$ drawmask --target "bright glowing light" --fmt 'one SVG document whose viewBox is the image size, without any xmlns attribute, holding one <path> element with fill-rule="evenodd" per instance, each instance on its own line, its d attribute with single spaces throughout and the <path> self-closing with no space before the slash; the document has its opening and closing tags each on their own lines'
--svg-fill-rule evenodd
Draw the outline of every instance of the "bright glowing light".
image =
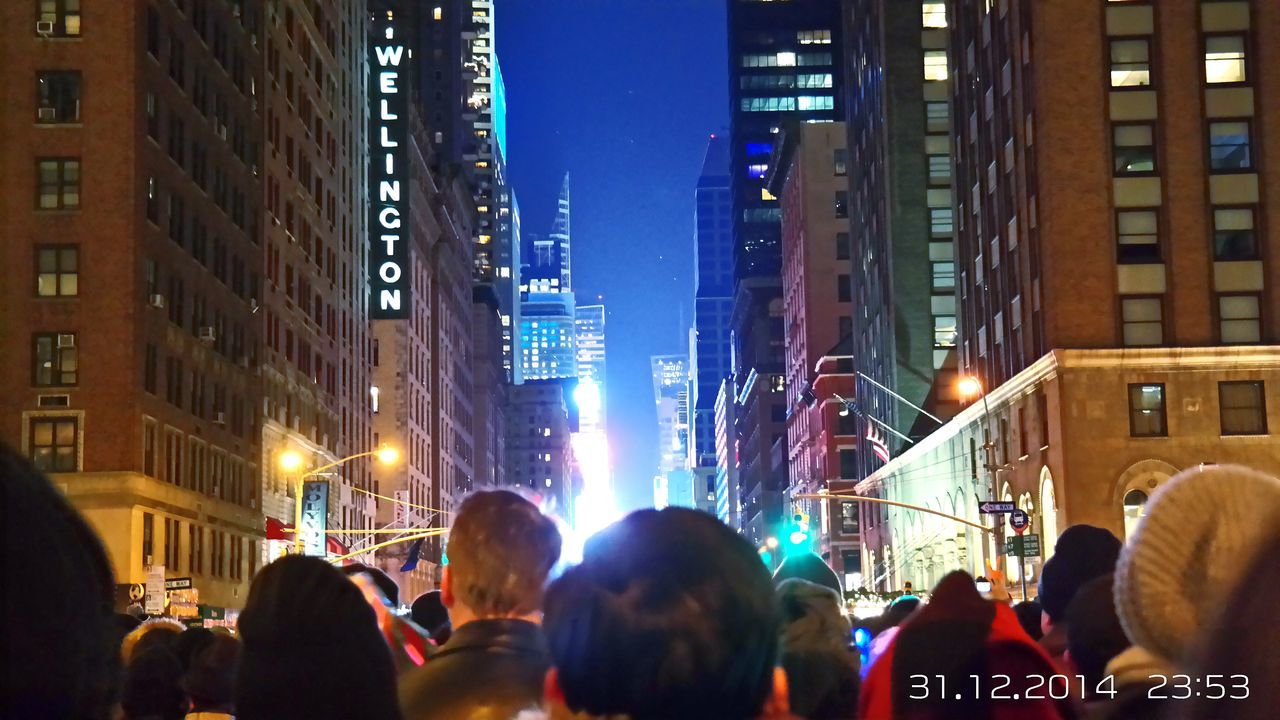
<svg viewBox="0 0 1280 720">
<path fill-rule="evenodd" d="M 398 462 L 400 455 L 398 450 L 393 447 L 385 446 L 380 448 L 376 451 L 375 456 L 380 463 L 387 465 L 393 465 Z"/>
<path fill-rule="evenodd" d="M 583 491 L 575 498 L 573 516 L 573 528 L 578 538 L 583 541 L 616 520 L 620 515 L 616 508 L 612 486 L 608 442 L 604 431 L 595 430 L 573 434 L 570 440 L 576 464 L 583 480 Z"/>
<path fill-rule="evenodd" d="M 959 380 L 957 388 L 962 397 L 975 397 L 982 393 L 983 388 L 981 382 L 975 377 L 969 376 Z"/>
<path fill-rule="evenodd" d="M 778 547 L 778 541 L 776 537 L 769 537 L 766 541 L 766 546 L 771 549 Z"/>
<path fill-rule="evenodd" d="M 574 399 L 581 414 L 598 415 L 602 405 L 602 398 L 599 386 L 593 380 L 581 380 L 574 391 Z"/>
<path fill-rule="evenodd" d="M 300 469 L 304 463 L 304 459 L 302 455 L 296 451 L 292 450 L 287 450 L 280 453 L 278 458 L 278 462 L 280 469 L 286 472 L 294 472 Z"/>
<path fill-rule="evenodd" d="M 791 532 L 790 539 L 790 543 L 797 545 L 804 543 L 808 538 L 807 533 L 799 530 Z"/>
</svg>

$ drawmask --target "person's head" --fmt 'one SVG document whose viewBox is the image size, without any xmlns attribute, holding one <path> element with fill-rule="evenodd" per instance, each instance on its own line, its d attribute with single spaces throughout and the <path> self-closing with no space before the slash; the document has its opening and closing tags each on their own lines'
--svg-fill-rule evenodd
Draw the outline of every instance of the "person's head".
<svg viewBox="0 0 1280 720">
<path fill-rule="evenodd" d="M 1231 697 L 1241 697 L 1244 693 L 1241 682 L 1248 686 L 1248 696 L 1241 699 L 1225 700 L 1209 699 L 1217 692 L 1206 692 L 1177 707 L 1183 714 L 1173 716 L 1178 720 L 1205 720 L 1224 717 L 1223 704 L 1230 701 L 1230 717 L 1234 720 L 1271 720 L 1280 706 L 1280 633 L 1276 624 L 1270 620 L 1280 605 L 1280 564 L 1272 554 L 1280 539 L 1273 525 L 1271 534 L 1254 553 L 1255 558 L 1242 574 L 1248 582 L 1238 583 L 1236 589 L 1225 600 L 1214 622 L 1199 633 L 1199 644 L 1190 651 L 1189 673 L 1194 678 L 1210 679 L 1217 675 L 1227 687 Z"/>
<path fill-rule="evenodd" d="M 120 650 L 123 662 L 129 664 L 134 656 L 154 645 L 162 645 L 172 651 L 176 642 L 186 628 L 178 621 L 167 618 L 153 618 L 142 623 L 123 638 Z"/>
<path fill-rule="evenodd" d="M 191 700 L 192 709 L 198 711 L 217 711 L 230 712 L 234 707 L 235 678 L 239 663 L 241 642 L 231 636 L 211 634 L 209 641 L 195 653 L 181 681 L 181 686 Z"/>
<path fill-rule="evenodd" d="M 0 718 L 54 717 L 105 718 L 115 701 L 120 679 L 119 631 L 113 617 L 115 583 L 109 559 L 98 537 L 58 491 L 24 458 L 0 443 L 0 532 L 5 548 L 3 595 L 4 607 L 0 663 L 6 676 L 0 687 Z"/>
<path fill-rule="evenodd" d="M 627 715 L 633 720 L 656 718 L 756 718 L 766 711 L 773 690 L 773 705 L 785 704 L 785 680 L 774 672 L 779 642 L 779 612 L 771 578 L 752 545 L 708 514 L 682 508 L 636 511 L 588 540 L 582 563 L 566 571 L 547 591 L 544 625 L 554 666 L 547 679 L 549 701 L 563 701 L 570 710 L 595 715 Z"/>
<path fill-rule="evenodd" d="M 1037 600 L 1026 600 L 1013 605 L 1013 609 L 1020 625 L 1033 640 L 1040 640 L 1043 635 L 1042 621 L 1042 606 Z"/>
<path fill-rule="evenodd" d="M 466 498 L 457 510 L 450 530 L 447 549 L 449 564 L 445 566 L 441 587 L 441 600 L 448 609 L 455 628 L 474 618 L 534 617 L 540 608 L 548 575 L 561 553 L 561 536 L 554 523 L 531 502 L 510 491 L 479 491 Z"/>
<path fill-rule="evenodd" d="M 883 630 L 898 626 L 908 618 L 921 604 L 919 597 L 912 595 L 904 595 L 893 600 L 882 615 L 880 629 Z"/>
<path fill-rule="evenodd" d="M 1199 467 L 1177 474 L 1157 490 L 1146 504 L 1146 513 L 1120 556 L 1115 575 L 1114 591 L 1117 614 L 1129 640 L 1175 666 L 1185 663 L 1190 642 L 1209 624 L 1245 574 L 1248 564 L 1276 528 L 1280 527 L 1280 480 L 1244 467 L 1223 465 Z"/>
<path fill-rule="evenodd" d="M 1094 579 L 1083 585 L 1076 593 L 1065 614 L 1067 647 L 1066 658 L 1085 679 L 1085 687 L 1091 690 L 1098 687 L 1106 673 L 1106 666 L 1114 657 L 1130 646 L 1116 614 L 1112 588 L 1113 576 L 1109 574 Z"/>
<path fill-rule="evenodd" d="M 180 686 L 182 669 L 179 661 L 170 648 L 162 644 L 155 644 L 141 648 L 128 664 L 121 705 L 127 720 L 180 720 L 186 713 L 186 697 Z"/>
<path fill-rule="evenodd" d="M 790 579 L 800 579 L 829 588 L 842 600 L 844 596 L 842 587 L 838 577 L 832 568 L 823 561 L 821 557 L 811 552 L 787 556 L 774 573 L 773 578 L 775 585 L 779 585 L 783 582 Z"/>
<path fill-rule="evenodd" d="M 1080 524 L 1066 528 L 1058 538 L 1052 555 L 1046 562 L 1041 572 L 1037 598 L 1042 608 L 1042 628 L 1046 631 L 1063 621 L 1067 607 L 1077 590 L 1084 584 L 1094 578 L 1112 573 L 1121 548 L 1121 542 L 1110 532 L 1102 528 Z"/>
<path fill-rule="evenodd" d="M 182 665 L 184 672 L 189 669 L 195 656 L 213 641 L 214 635 L 211 630 L 203 627 L 190 627 L 185 630 L 173 641 L 172 650 Z"/>
<path fill-rule="evenodd" d="M 360 589 L 327 562 L 316 558 L 290 555 L 265 566 L 254 579 L 237 625 L 243 642 L 235 688 L 236 717 L 240 720 L 318 720 L 357 717 L 378 720 L 398 718 L 394 671 L 390 650 L 377 626 L 374 613 Z"/>
<path fill-rule="evenodd" d="M 432 590 L 421 595 L 411 604 L 410 615 L 413 622 L 426 631 L 437 644 L 443 645 L 448 639 L 451 634 L 451 625 L 447 609 L 443 606 L 440 590 Z"/>
<path fill-rule="evenodd" d="M 399 588 L 395 581 L 383 571 L 377 568 L 360 563 L 354 563 L 340 566 L 339 570 L 348 576 L 359 575 L 367 576 L 375 585 L 393 609 L 399 607 Z"/>
<path fill-rule="evenodd" d="M 842 613 L 838 596 L 831 589 L 800 579 L 789 579 L 778 585 L 777 590 L 782 619 L 781 642 L 781 664 L 786 672 L 791 712 L 804 717 L 853 717 L 857 714 L 858 656 L 850 647 L 851 637 L 850 624 Z"/>
</svg>

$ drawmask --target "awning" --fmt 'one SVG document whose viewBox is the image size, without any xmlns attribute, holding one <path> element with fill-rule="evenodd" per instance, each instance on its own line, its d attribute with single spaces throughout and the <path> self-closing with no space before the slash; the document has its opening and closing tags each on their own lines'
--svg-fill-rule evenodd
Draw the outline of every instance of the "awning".
<svg viewBox="0 0 1280 720">
<path fill-rule="evenodd" d="M 288 541 L 294 541 L 293 525 L 284 523 L 272 517 L 265 517 L 265 535 L 268 540 Z M 326 550 L 328 554 L 344 555 L 349 552 L 348 548 L 338 541 L 334 535 L 326 535 Z"/>
</svg>

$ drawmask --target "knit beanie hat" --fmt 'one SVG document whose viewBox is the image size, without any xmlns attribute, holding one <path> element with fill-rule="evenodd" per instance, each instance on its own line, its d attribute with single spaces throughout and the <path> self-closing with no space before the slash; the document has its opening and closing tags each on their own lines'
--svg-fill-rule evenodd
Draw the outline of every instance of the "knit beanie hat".
<svg viewBox="0 0 1280 720">
<path fill-rule="evenodd" d="M 1038 592 L 1038 599 L 1044 611 L 1054 623 L 1060 621 L 1076 592 L 1081 586 L 1093 579 L 1113 572 L 1122 544 L 1111 532 L 1099 527 L 1080 524 L 1066 528 L 1056 541 L 1054 552 L 1042 569 Z"/>
<path fill-rule="evenodd" d="M 195 654 L 181 682 L 181 687 L 191 699 L 195 710 L 228 705 L 234 701 L 235 680 L 241 647 L 240 641 L 233 637 L 212 634 L 209 642 Z"/>
<path fill-rule="evenodd" d="M 1116 570 L 1114 589 L 1117 613 L 1127 635 L 1133 643 L 1175 664 L 1184 661 L 1189 639 L 1196 637 L 1240 581 L 1245 568 L 1269 533 L 1280 527 L 1280 480 L 1241 466 L 1221 465 L 1192 468 L 1176 475 L 1155 492 L 1147 503 L 1146 515 L 1121 553 Z"/>
<path fill-rule="evenodd" d="M 788 556 L 774 573 L 773 578 L 775 586 L 779 585 L 786 580 L 796 578 L 827 587 L 834 591 L 843 600 L 843 590 L 841 582 L 832 568 L 823 561 L 821 557 L 811 552 Z"/>
</svg>

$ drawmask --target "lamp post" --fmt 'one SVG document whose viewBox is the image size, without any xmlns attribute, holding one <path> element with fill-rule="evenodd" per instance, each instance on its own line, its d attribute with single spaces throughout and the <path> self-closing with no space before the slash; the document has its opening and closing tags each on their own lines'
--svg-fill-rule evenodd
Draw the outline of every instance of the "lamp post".
<svg viewBox="0 0 1280 720">
<path fill-rule="evenodd" d="M 303 541 L 301 532 L 304 482 L 306 478 L 322 474 L 326 471 L 350 461 L 366 457 L 375 457 L 380 462 L 386 465 L 394 465 L 399 459 L 399 451 L 392 447 L 384 445 L 374 450 L 351 455 L 313 469 L 298 474 L 295 486 L 295 499 L 294 548 L 295 554 L 301 554 L 303 549 Z M 298 472 L 306 462 L 300 452 L 290 449 L 280 453 L 278 461 L 280 468 L 286 472 Z"/>
<path fill-rule="evenodd" d="M 995 463 L 994 450 L 995 446 L 990 427 L 990 411 L 987 393 L 981 381 L 976 376 L 965 376 L 958 381 L 957 388 L 961 397 L 967 399 L 980 396 L 983 402 L 982 425 L 985 466 L 988 472 L 992 499 L 999 499 L 997 471 L 1001 468 Z M 996 561 L 997 566 L 1001 563 L 1003 552 L 1004 523 L 996 523 L 994 536 Z M 1020 566 L 1020 573 L 1023 577 L 1025 598 L 1025 567 Z"/>
</svg>

